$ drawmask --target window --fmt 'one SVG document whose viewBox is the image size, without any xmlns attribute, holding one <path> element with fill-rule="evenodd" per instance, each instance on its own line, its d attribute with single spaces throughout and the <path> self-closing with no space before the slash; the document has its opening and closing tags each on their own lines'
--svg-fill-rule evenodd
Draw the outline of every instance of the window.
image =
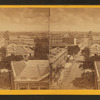
<svg viewBox="0 0 100 100">
<path fill-rule="evenodd" d="M 39 85 L 40 89 L 42 90 L 49 89 L 49 83 L 47 82 L 41 82 Z"/>
<path fill-rule="evenodd" d="M 38 86 L 37 83 L 32 83 L 30 84 L 29 85 L 29 89 L 32 90 L 38 90 Z"/>
<path fill-rule="evenodd" d="M 21 84 L 23 83 L 19 84 L 19 90 L 27 90 L 28 88 L 28 84 Z"/>
</svg>

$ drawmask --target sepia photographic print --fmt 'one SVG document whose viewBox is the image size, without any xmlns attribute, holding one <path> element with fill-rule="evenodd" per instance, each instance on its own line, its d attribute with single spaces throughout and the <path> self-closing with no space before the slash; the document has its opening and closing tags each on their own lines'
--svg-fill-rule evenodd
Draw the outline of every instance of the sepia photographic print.
<svg viewBox="0 0 100 100">
<path fill-rule="evenodd" d="M 50 47 L 50 59 L 49 57 L 51 69 L 52 84 L 51 89 L 65 90 L 69 89 L 71 90 L 94 89 L 100 89 L 100 44 L 100 27 L 99 29 L 100 23 L 100 8 L 51 8 L 50 11 L 50 43 L 49 41 Z"/>
<path fill-rule="evenodd" d="M 48 57 L 49 53 L 49 40 L 48 33 L 49 9 L 43 8 L 0 8 L 0 89 L 7 90 L 32 90 L 45 89 L 49 89 L 49 73 L 50 75 L 49 68 L 49 61 Z"/>
<path fill-rule="evenodd" d="M 100 67 L 99 69 L 100 63 L 100 27 L 99 29 L 100 23 L 100 8 L 0 8 L 0 90 L 77 90 L 100 89 Z"/>
</svg>

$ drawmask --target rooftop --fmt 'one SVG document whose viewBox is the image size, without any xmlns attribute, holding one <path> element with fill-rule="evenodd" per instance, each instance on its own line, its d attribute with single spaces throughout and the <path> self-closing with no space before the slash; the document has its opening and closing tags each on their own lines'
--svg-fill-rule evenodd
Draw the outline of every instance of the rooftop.
<svg viewBox="0 0 100 100">
<path fill-rule="evenodd" d="M 25 48 L 21 46 L 16 46 L 18 45 L 14 46 L 16 45 L 8 45 L 7 48 L 7 52 L 13 52 L 13 53 L 21 55 L 22 54 L 27 54 L 31 52 L 35 52 L 29 48 Z"/>
<path fill-rule="evenodd" d="M 44 76 L 49 74 L 49 61 L 47 60 L 29 60 L 27 61 L 12 61 L 11 63 L 13 72 L 15 76 L 16 80 L 24 80 L 25 78 L 25 80 L 29 79 L 37 81 L 38 80 L 42 79 Z"/>
<path fill-rule="evenodd" d="M 98 44 L 93 44 L 90 48 L 90 52 L 98 52 L 99 54 L 100 50 L 100 45 Z"/>
<path fill-rule="evenodd" d="M 56 60 L 63 54 L 66 52 L 66 49 L 62 48 L 56 49 L 57 48 L 50 50 L 51 54 L 49 55 L 52 57 L 49 58 L 50 62 L 51 63 L 52 63 Z"/>
<path fill-rule="evenodd" d="M 100 79 L 100 61 L 95 61 L 94 64 L 95 64 L 95 68 L 97 75 L 98 79 Z"/>
<path fill-rule="evenodd" d="M 92 36 L 93 40 L 99 40 L 100 42 L 100 34 L 99 36 L 97 35 L 98 36 L 94 35 Z"/>
</svg>

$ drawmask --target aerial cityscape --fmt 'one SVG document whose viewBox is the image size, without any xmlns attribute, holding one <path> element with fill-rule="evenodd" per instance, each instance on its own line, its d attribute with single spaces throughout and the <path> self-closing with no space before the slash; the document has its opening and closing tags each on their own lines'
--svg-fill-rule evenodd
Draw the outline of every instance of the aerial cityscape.
<svg viewBox="0 0 100 100">
<path fill-rule="evenodd" d="M 0 9 L 0 20 L 2 25 L 1 24 L 0 30 L 1 28 L 0 35 L 0 89 L 7 90 L 27 90 L 49 89 L 49 58 L 48 60 L 49 52 L 49 40 L 48 33 L 49 9 L 42 9 L 36 8 L 38 9 L 32 8 L 18 8 L 14 9 L 10 8 L 3 8 L 5 9 Z M 5 29 L 2 27 L 3 26 L 5 26 Z"/>
<path fill-rule="evenodd" d="M 100 79 L 99 81 L 100 75 L 99 77 L 100 71 L 100 67 L 99 69 L 100 61 L 100 27 L 99 29 L 100 23 L 100 12 L 99 14 L 100 9 L 92 8 L 51 8 L 50 11 L 50 39 L 49 43 L 50 47 L 49 51 L 50 53 L 50 58 L 49 56 L 50 63 L 51 77 L 50 75 L 51 81 L 51 89 L 56 90 L 54 89 L 63 90 L 69 90 L 74 89 L 78 90 L 87 89 L 100 89 Z"/>
<path fill-rule="evenodd" d="M 99 69 L 100 61 L 100 27 L 99 29 L 100 23 L 100 13 L 99 15 L 100 9 L 98 8 L 13 8 L 15 9 L 9 8 L 0 8 L 0 90 L 69 90 L 74 89 L 78 90 L 87 89 L 100 89 L 100 67 Z"/>
</svg>

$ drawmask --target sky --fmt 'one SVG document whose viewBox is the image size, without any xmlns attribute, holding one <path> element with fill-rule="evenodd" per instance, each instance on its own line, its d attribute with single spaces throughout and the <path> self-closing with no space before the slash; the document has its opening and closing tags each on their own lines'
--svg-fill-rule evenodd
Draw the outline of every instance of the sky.
<svg viewBox="0 0 100 100">
<path fill-rule="evenodd" d="M 100 32 L 100 8 L 51 8 L 50 11 L 50 30 L 53 31 L 91 31 Z"/>
<path fill-rule="evenodd" d="M 0 31 L 29 31 L 27 32 L 34 31 L 48 31 L 48 27 L 49 15 L 49 9 L 47 8 L 0 8 Z"/>
<path fill-rule="evenodd" d="M 100 32 L 100 8 L 50 8 L 50 17 L 49 15 L 49 9 L 47 8 L 0 8 L 0 31 L 48 31 L 49 22 L 50 24 L 49 31 L 91 31 Z M 49 16 L 50 18 L 50 22 L 49 21 Z"/>
</svg>

